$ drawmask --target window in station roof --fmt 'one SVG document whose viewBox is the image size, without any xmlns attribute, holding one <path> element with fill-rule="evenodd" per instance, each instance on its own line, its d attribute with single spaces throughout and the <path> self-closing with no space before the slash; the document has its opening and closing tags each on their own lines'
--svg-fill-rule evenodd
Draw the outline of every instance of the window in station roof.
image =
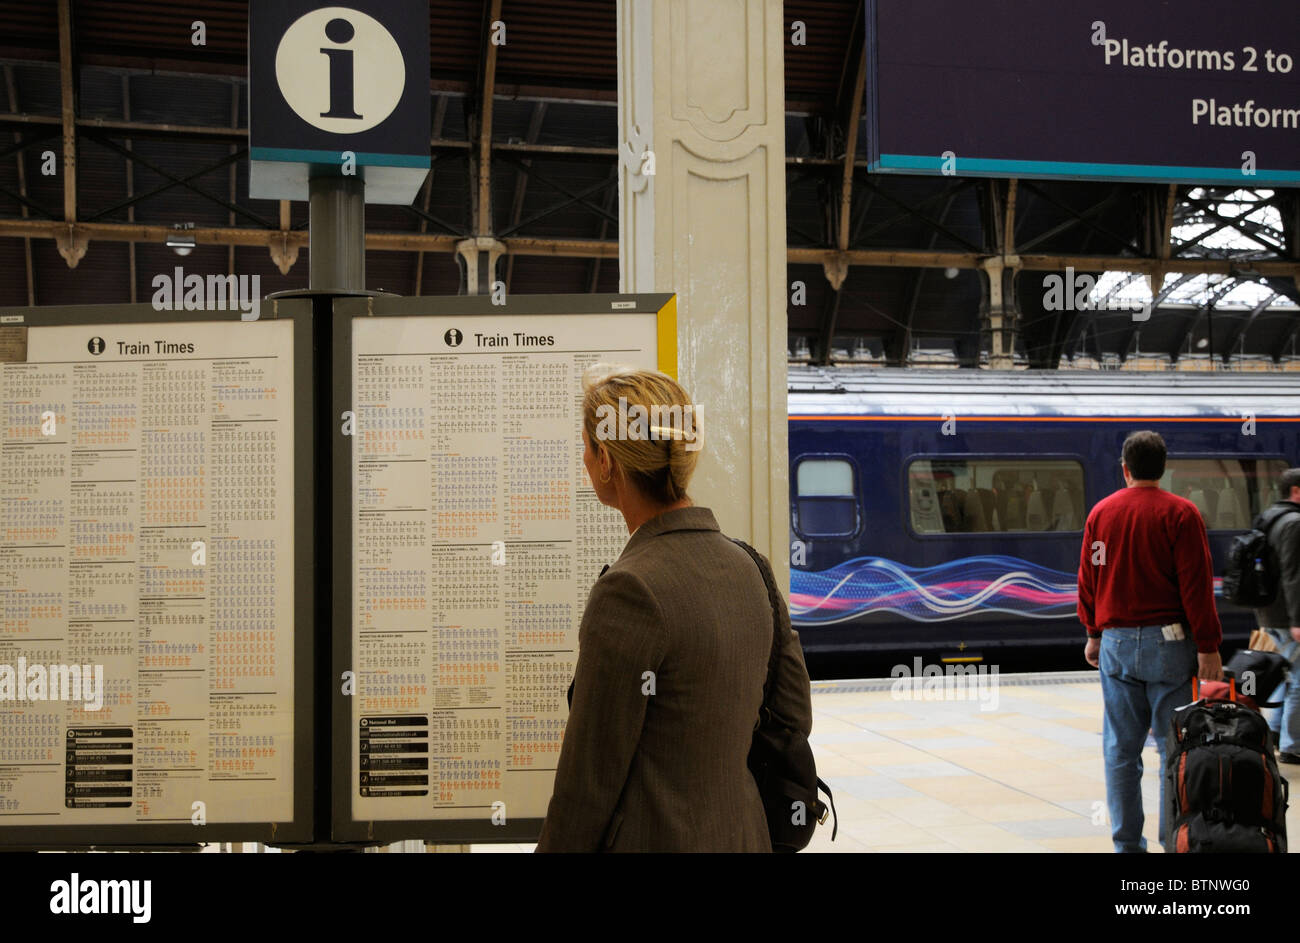
<svg viewBox="0 0 1300 943">
<path fill-rule="evenodd" d="M 1245 269 L 1253 259 L 1276 258 L 1285 246 L 1280 211 L 1270 201 L 1275 191 L 1242 189 L 1228 192 L 1197 187 L 1189 190 L 1177 210 L 1172 235 L 1175 256 L 1234 260 Z M 1216 274 L 1166 273 L 1160 292 L 1160 305 L 1202 306 L 1211 301 L 1219 310 L 1251 310 L 1259 306 L 1295 309 L 1295 303 L 1269 285 L 1267 278 Z M 1127 308 L 1152 302 L 1148 279 L 1139 273 L 1112 269 L 1100 275 L 1089 301 L 1096 308 Z"/>
</svg>

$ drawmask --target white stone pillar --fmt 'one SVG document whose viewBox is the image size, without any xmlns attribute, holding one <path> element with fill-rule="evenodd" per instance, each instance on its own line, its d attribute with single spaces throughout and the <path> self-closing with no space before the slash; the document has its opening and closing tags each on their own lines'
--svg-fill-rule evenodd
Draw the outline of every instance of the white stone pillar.
<svg viewBox="0 0 1300 943">
<path fill-rule="evenodd" d="M 703 410 L 706 444 L 691 490 L 696 503 L 713 509 L 724 532 L 751 542 L 771 559 L 780 585 L 788 590 L 789 530 L 786 347 L 787 343 L 783 0 L 618 0 L 620 279 L 623 292 L 677 292 L 679 379 Z"/>
</svg>

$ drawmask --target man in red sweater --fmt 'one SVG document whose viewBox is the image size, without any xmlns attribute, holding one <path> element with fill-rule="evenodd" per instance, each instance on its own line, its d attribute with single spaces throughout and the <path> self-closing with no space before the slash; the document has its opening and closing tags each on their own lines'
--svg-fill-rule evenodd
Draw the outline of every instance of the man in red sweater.
<svg viewBox="0 0 1300 943">
<path fill-rule="evenodd" d="M 1204 521 L 1194 503 L 1159 488 L 1168 452 L 1161 436 L 1151 430 L 1131 433 L 1122 446 L 1122 467 L 1127 487 L 1108 496 L 1093 507 L 1085 526 L 1078 578 L 1078 615 L 1088 634 L 1084 659 L 1099 669 L 1104 703 L 1103 745 L 1108 807 L 1116 852 L 1144 852 L 1141 755 L 1149 731 L 1153 733 L 1162 767 L 1173 709 L 1192 701 L 1191 680 L 1194 674 L 1205 680 L 1221 680 L 1222 666 L 1218 650 L 1222 635 L 1213 594 L 1213 568 Z M 1163 775 L 1160 781 L 1160 835 L 1165 835 L 1166 805 Z"/>
</svg>

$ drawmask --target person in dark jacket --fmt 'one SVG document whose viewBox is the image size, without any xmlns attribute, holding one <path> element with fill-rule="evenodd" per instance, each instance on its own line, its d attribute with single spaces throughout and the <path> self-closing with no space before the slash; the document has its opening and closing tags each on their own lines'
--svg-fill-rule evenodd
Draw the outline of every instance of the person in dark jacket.
<svg viewBox="0 0 1300 943">
<path fill-rule="evenodd" d="M 1287 469 L 1279 478 L 1278 493 L 1282 498 L 1266 512 L 1280 515 L 1268 530 L 1268 543 L 1277 556 L 1280 579 L 1279 590 L 1273 604 L 1255 611 L 1257 624 L 1277 642 L 1278 651 L 1292 663 L 1292 675 L 1279 690 L 1265 699 L 1273 701 L 1283 700 L 1282 707 L 1271 712 L 1270 727 L 1278 735 L 1279 763 L 1300 764 L 1300 467 Z"/>
<path fill-rule="evenodd" d="M 772 639 L 773 616 L 762 574 L 747 553 L 722 534 L 711 510 L 693 505 L 686 490 L 700 450 L 698 415 L 681 386 L 663 373 L 595 367 L 584 378 L 583 428 L 584 462 L 599 501 L 621 511 L 631 536 L 617 561 L 594 583 L 582 618 L 572 700 L 551 797 L 537 848 L 538 852 L 771 852 L 765 812 L 746 762 L 762 699 Z M 778 615 L 783 646 L 768 703 L 776 714 L 806 734 L 811 731 L 811 682 L 783 600 Z"/>
</svg>

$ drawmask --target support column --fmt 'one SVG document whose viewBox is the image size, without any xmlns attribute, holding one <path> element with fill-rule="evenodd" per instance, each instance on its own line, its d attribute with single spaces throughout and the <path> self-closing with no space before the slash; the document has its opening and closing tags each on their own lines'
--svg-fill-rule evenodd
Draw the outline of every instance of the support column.
<svg viewBox="0 0 1300 943">
<path fill-rule="evenodd" d="M 724 532 L 749 541 L 771 559 L 780 586 L 788 586 L 789 540 L 786 353 L 787 338 L 784 95 L 784 29 L 782 0 L 618 0 L 620 285 L 626 292 L 677 292 L 679 379 L 704 411 L 705 448 L 690 491 L 696 503 L 713 509 Z"/>
<path fill-rule="evenodd" d="M 991 257 L 981 264 L 985 293 L 979 309 L 981 335 L 992 339 L 988 368 L 995 370 L 1013 370 L 1015 346 L 1020 326 L 1020 312 L 1015 285 L 1018 268 L 1016 258 Z"/>
<path fill-rule="evenodd" d="M 984 293 L 979 309 L 981 341 L 987 336 L 991 342 L 989 370 L 1013 370 L 1016 343 L 1020 330 L 1020 312 L 1016 288 L 1016 279 L 1022 262 L 1016 253 L 1015 232 L 1015 213 L 1018 182 L 1012 178 L 1004 184 L 999 181 L 991 181 L 979 191 L 984 242 L 997 254 L 982 260 L 980 264 Z M 975 366 L 978 366 L 979 348 L 974 351 Z"/>
<path fill-rule="evenodd" d="M 461 293 L 469 295 L 491 295 L 493 284 L 497 280 L 498 263 L 507 250 L 505 244 L 491 237 L 481 236 L 462 240 L 456 244 L 456 252 L 461 272 Z"/>
</svg>

